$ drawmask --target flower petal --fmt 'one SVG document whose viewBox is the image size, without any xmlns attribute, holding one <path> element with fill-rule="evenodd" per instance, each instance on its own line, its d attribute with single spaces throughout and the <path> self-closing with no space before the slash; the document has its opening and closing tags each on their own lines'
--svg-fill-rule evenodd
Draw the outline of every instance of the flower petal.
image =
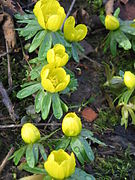
<svg viewBox="0 0 135 180">
<path fill-rule="evenodd" d="M 80 41 L 84 39 L 87 34 L 87 26 L 83 24 L 80 24 L 75 27 L 76 32 L 75 41 Z"/>
<path fill-rule="evenodd" d="M 35 4 L 34 9 L 33 11 L 38 20 L 38 22 L 42 28 L 46 29 L 44 18 L 41 8 L 41 2 L 39 1 Z"/>
<path fill-rule="evenodd" d="M 51 15 L 48 20 L 46 24 L 47 29 L 55 32 L 56 31 L 59 29 L 60 29 L 61 26 L 60 21 L 61 20 L 60 16 L 56 15 Z"/>
<path fill-rule="evenodd" d="M 55 54 L 54 49 L 49 49 L 47 53 L 47 60 L 49 64 L 51 64 L 55 63 Z"/>
<path fill-rule="evenodd" d="M 55 92 L 55 89 L 52 83 L 49 79 L 42 79 L 41 84 L 46 91 L 53 93 Z"/>
</svg>

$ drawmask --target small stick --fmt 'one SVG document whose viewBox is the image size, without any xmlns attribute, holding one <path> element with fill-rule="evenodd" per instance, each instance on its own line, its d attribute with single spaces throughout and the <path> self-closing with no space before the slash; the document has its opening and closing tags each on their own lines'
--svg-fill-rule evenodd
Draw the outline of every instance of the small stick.
<svg viewBox="0 0 135 180">
<path fill-rule="evenodd" d="M 9 49 L 7 41 L 6 42 L 6 49 L 7 53 L 8 67 L 8 81 L 9 87 L 11 90 L 12 86 L 12 78 L 11 71 L 10 60 Z"/>
<path fill-rule="evenodd" d="M 0 58 L 4 57 L 5 56 L 12 51 L 10 49 L 9 52 L 5 52 L 1 54 L 0 53 Z"/>
<path fill-rule="evenodd" d="M 63 29 L 64 24 L 66 20 L 70 14 L 76 1 L 77 0 L 73 0 L 68 11 L 65 19 L 62 25 L 61 30 Z"/>
<path fill-rule="evenodd" d="M 8 158 L 12 155 L 14 151 L 14 147 L 12 147 L 6 156 L 3 160 L 0 166 L 0 175 L 2 171 L 6 165 L 8 161 Z"/>
<path fill-rule="evenodd" d="M 9 124 L 11 125 L 0 125 L 0 129 L 6 129 L 10 128 L 8 129 L 13 128 L 20 128 L 24 125 L 22 124 L 17 124 L 19 125 L 13 124 Z M 55 126 L 53 125 L 57 126 L 61 126 L 61 123 L 54 123 L 56 124 L 52 123 L 43 123 L 37 124 L 39 123 L 33 123 L 34 125 L 38 127 L 43 126 Z"/>
<path fill-rule="evenodd" d="M 0 82 L 0 93 L 2 97 L 2 100 L 7 109 L 12 120 L 15 122 L 15 120 L 19 117 L 15 114 L 13 105 L 4 87 L 3 86 L 2 82 Z"/>
<path fill-rule="evenodd" d="M 105 9 L 106 15 L 112 15 L 114 8 L 113 9 L 114 4 L 114 0 L 108 0 L 108 1 L 105 6 Z"/>
</svg>

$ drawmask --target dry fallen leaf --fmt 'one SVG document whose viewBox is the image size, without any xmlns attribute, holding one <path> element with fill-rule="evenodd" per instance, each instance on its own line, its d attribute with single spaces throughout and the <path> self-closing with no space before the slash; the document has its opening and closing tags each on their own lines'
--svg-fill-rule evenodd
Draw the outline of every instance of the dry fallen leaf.
<svg viewBox="0 0 135 180">
<path fill-rule="evenodd" d="M 121 0 L 119 1 L 125 4 L 127 4 L 128 0 Z"/>
<path fill-rule="evenodd" d="M 83 108 L 82 114 L 83 118 L 87 121 L 89 122 L 93 122 L 98 116 L 98 115 L 92 108 L 88 108 L 88 107 L 84 109 Z"/>
<path fill-rule="evenodd" d="M 30 175 L 32 176 L 27 176 L 20 179 L 18 180 L 43 180 L 44 179 L 44 175 Z"/>
<path fill-rule="evenodd" d="M 4 15 L 6 18 L 4 19 L 6 19 L 3 24 L 3 28 L 5 39 L 7 43 L 9 48 L 14 48 L 16 43 L 16 38 L 15 33 L 13 20 L 11 16 L 7 13 L 4 13 Z"/>
<path fill-rule="evenodd" d="M 23 13 L 23 12 L 22 8 L 18 2 L 14 0 L 15 1 L 11 0 L 0 0 L 0 1 L 2 5 L 6 11 L 7 12 L 8 12 L 7 9 L 10 10 L 10 11 L 11 14 L 20 13 L 18 12 L 22 13 Z"/>
</svg>

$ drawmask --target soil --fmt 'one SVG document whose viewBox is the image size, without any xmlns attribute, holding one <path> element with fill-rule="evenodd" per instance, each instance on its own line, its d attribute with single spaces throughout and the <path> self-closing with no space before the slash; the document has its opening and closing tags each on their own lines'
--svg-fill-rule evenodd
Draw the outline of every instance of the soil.
<svg viewBox="0 0 135 180">
<path fill-rule="evenodd" d="M 129 122 L 128 128 L 126 129 L 120 125 L 120 114 L 115 110 L 110 108 L 108 103 L 107 94 L 103 86 L 106 79 L 104 69 L 103 62 L 109 63 L 111 61 L 115 66 L 116 72 L 119 72 L 120 69 L 125 70 L 129 68 L 128 70 L 132 69 L 134 62 L 130 60 L 135 58 L 135 55 L 131 52 L 124 54 L 120 52 L 118 57 L 112 58 L 109 51 L 107 54 L 103 54 L 102 45 L 104 39 L 106 35 L 106 31 L 101 27 L 98 32 L 94 31 L 98 29 L 90 29 L 89 33 L 86 40 L 93 48 L 93 51 L 87 55 L 96 63 L 92 63 L 89 59 L 81 59 L 79 64 L 76 63 L 71 59 L 67 66 L 71 70 L 74 72 L 78 82 L 78 87 L 75 92 L 67 96 L 62 96 L 65 102 L 72 107 L 69 111 L 74 111 L 81 116 L 83 127 L 92 130 L 95 136 L 108 145 L 106 147 L 102 147 L 96 144 L 92 143 L 92 148 L 95 154 L 95 161 L 84 165 L 85 171 L 95 176 L 96 179 L 107 180 L 124 180 L 135 179 L 135 127 Z M 33 104 L 34 96 L 21 101 L 16 98 L 16 93 L 20 90 L 20 86 L 25 79 L 27 63 L 23 56 L 20 42 L 25 45 L 24 39 L 19 37 L 16 32 L 17 44 L 15 50 L 10 53 L 13 84 L 12 90 L 10 90 L 8 85 L 7 62 L 7 56 L 2 56 L 0 59 L 0 78 L 12 102 L 15 112 L 20 117 L 14 123 L 11 119 L 6 108 L 3 103 L 1 97 L 0 102 L 0 125 L 19 124 L 21 119 L 26 113 L 26 107 Z M 11 147 L 19 148 L 21 140 L 20 133 L 20 128 L 8 128 L 6 129 L 0 129 L 0 164 L 7 154 Z M 7 162 L 0 176 L 0 180 L 18 179 L 25 176 L 27 173 L 18 169 L 11 160 Z M 90 107 L 98 114 L 98 118 L 91 123 L 82 117 L 81 111 L 86 107 Z M 79 8 L 83 8 L 89 13 L 89 21 L 95 13 L 87 1 L 77 1 L 72 12 Z M 0 31 L 0 55 L 6 52 L 5 42 L 2 29 Z M 67 8 L 70 6 L 71 1 L 62 1 L 63 6 Z M 92 97 L 93 98 L 92 102 L 88 103 L 85 107 L 81 106 L 82 102 L 85 102 Z M 33 2 L 29 0 L 30 1 L 21 1 L 26 6 Z M 47 127 L 46 131 L 48 132 L 53 129 Z M 36 54 L 29 54 L 30 57 L 36 56 Z M 32 10 L 32 5 L 28 7 Z M 97 66 L 96 62 L 101 65 Z M 44 131 L 41 127 L 40 131 Z"/>
</svg>

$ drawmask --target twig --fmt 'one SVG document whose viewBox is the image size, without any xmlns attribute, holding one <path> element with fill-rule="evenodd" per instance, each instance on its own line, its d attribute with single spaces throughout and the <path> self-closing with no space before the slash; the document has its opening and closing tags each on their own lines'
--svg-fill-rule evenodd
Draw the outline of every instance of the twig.
<svg viewBox="0 0 135 180">
<path fill-rule="evenodd" d="M 0 125 L 0 129 L 4 129 L 13 128 L 20 128 L 24 125 L 22 124 L 17 124 L 19 125 L 13 124 L 9 124 L 11 125 Z M 33 123 L 34 125 L 38 127 L 43 126 L 55 126 L 53 125 L 57 126 L 61 126 L 61 123 L 54 123 L 56 124 L 52 123 L 43 123 L 37 124 L 39 123 Z"/>
<path fill-rule="evenodd" d="M 11 72 L 10 59 L 9 50 L 7 40 L 6 43 L 6 49 L 7 53 L 8 67 L 8 81 L 9 87 L 11 90 L 12 86 L 12 77 Z"/>
<path fill-rule="evenodd" d="M 6 156 L 3 160 L 0 166 L 0 175 L 2 171 L 6 165 L 8 161 L 8 158 L 12 155 L 14 151 L 14 147 L 12 147 Z"/>
<path fill-rule="evenodd" d="M 3 86 L 2 82 L 0 82 L 0 91 L 2 98 L 2 100 L 7 109 L 12 120 L 14 121 L 19 117 L 15 114 L 13 105 L 9 97 L 8 96 L 8 95 L 4 87 Z"/>
<path fill-rule="evenodd" d="M 76 1 L 77 0 L 73 0 L 68 11 L 65 19 L 62 25 L 61 30 L 63 29 L 64 24 L 66 20 L 70 14 Z"/>
<path fill-rule="evenodd" d="M 9 50 L 9 52 L 5 52 L 1 54 L 0 53 L 0 58 L 4 57 L 5 56 L 11 52 L 13 50 Z"/>
<path fill-rule="evenodd" d="M 114 0 L 108 0 L 108 1 L 105 6 L 106 15 L 112 15 L 113 11 L 114 7 L 113 9 L 114 4 Z"/>
</svg>

